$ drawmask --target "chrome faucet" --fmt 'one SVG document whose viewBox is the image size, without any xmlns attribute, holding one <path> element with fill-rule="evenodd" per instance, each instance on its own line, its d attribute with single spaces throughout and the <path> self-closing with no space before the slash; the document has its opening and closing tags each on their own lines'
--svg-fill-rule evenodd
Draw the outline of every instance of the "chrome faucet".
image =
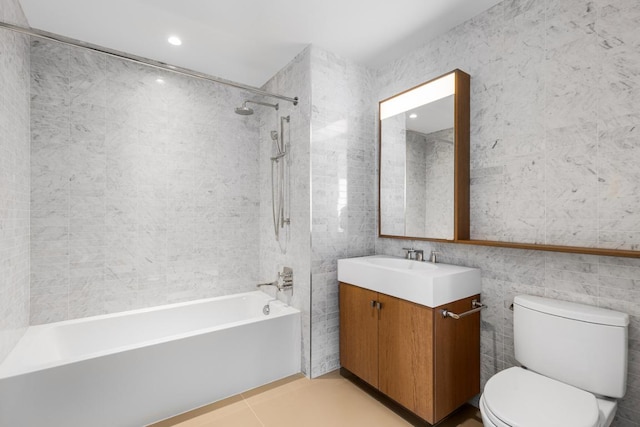
<svg viewBox="0 0 640 427">
<path fill-rule="evenodd" d="M 276 281 L 272 282 L 264 283 L 260 283 L 255 286 L 258 288 L 265 286 L 274 286 L 278 288 L 279 288 L 279 283 L 277 279 Z"/>
<path fill-rule="evenodd" d="M 412 260 L 415 259 L 414 256 L 416 252 L 413 248 L 402 248 L 405 252 L 406 250 L 406 259 Z"/>
<path fill-rule="evenodd" d="M 437 254 L 439 254 L 439 252 L 435 251 L 431 251 L 430 260 L 430 262 L 435 263 L 433 264 L 437 263 Z"/>
<path fill-rule="evenodd" d="M 293 270 L 289 267 L 283 267 L 283 271 L 278 273 L 278 278 L 276 281 L 264 283 L 257 284 L 256 287 L 259 288 L 263 286 L 272 286 L 277 287 L 278 291 L 282 291 L 286 289 L 292 289 L 293 285 Z M 282 279 L 282 284 L 280 283 L 280 279 Z"/>
<path fill-rule="evenodd" d="M 420 261 L 424 261 L 424 251 L 422 250 L 418 250 L 411 248 L 403 248 L 404 251 L 406 251 L 406 256 L 405 254 L 406 259 Z"/>
</svg>

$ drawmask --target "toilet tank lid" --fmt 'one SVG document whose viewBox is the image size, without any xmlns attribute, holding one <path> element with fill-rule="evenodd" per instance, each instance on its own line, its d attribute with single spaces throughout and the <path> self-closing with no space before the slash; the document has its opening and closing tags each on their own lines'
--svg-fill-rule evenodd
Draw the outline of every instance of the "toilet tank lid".
<svg viewBox="0 0 640 427">
<path fill-rule="evenodd" d="M 598 307 L 565 301 L 551 299 L 537 296 L 525 295 L 519 295 L 514 298 L 514 305 L 518 305 L 529 309 L 561 317 L 592 323 L 611 326 L 627 327 L 629 323 L 629 315 L 625 313 Z"/>
</svg>

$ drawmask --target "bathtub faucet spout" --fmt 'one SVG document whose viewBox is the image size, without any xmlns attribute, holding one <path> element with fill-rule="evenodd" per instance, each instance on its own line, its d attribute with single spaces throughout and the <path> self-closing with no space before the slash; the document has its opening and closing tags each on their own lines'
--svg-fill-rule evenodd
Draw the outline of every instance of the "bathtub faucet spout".
<svg viewBox="0 0 640 427">
<path fill-rule="evenodd" d="M 261 283 L 256 285 L 256 287 L 261 288 L 259 287 L 266 286 L 275 286 L 279 288 L 278 281 L 276 280 L 277 281 L 266 283 Z"/>
</svg>

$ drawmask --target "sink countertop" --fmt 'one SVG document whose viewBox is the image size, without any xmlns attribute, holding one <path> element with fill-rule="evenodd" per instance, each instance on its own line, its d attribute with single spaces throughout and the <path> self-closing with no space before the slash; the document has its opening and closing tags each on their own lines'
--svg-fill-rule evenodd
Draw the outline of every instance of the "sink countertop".
<svg viewBox="0 0 640 427">
<path fill-rule="evenodd" d="M 440 263 L 433 264 L 428 262 L 408 260 L 404 258 L 379 255 L 342 259 L 338 259 L 338 280 L 347 283 L 434 308 L 481 292 L 481 277 L 479 269 Z"/>
</svg>

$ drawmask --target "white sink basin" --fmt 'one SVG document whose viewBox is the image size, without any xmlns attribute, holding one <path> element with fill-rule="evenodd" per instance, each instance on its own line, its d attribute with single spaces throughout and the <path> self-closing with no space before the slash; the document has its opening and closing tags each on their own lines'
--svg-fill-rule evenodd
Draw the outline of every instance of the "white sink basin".
<svg viewBox="0 0 640 427">
<path fill-rule="evenodd" d="M 394 257 L 376 255 L 371 256 L 338 260 L 338 280 L 347 283 L 406 300 L 430 307 L 437 307 L 460 299 L 479 294 L 481 290 L 480 269 L 464 267 L 441 263 L 435 264 L 410 260 Z"/>
<path fill-rule="evenodd" d="M 379 266 L 399 269 L 414 270 L 431 270 L 439 268 L 437 264 L 422 262 L 418 262 L 411 260 L 400 258 L 385 257 L 377 256 L 371 257 L 364 257 L 364 261 Z"/>
</svg>

